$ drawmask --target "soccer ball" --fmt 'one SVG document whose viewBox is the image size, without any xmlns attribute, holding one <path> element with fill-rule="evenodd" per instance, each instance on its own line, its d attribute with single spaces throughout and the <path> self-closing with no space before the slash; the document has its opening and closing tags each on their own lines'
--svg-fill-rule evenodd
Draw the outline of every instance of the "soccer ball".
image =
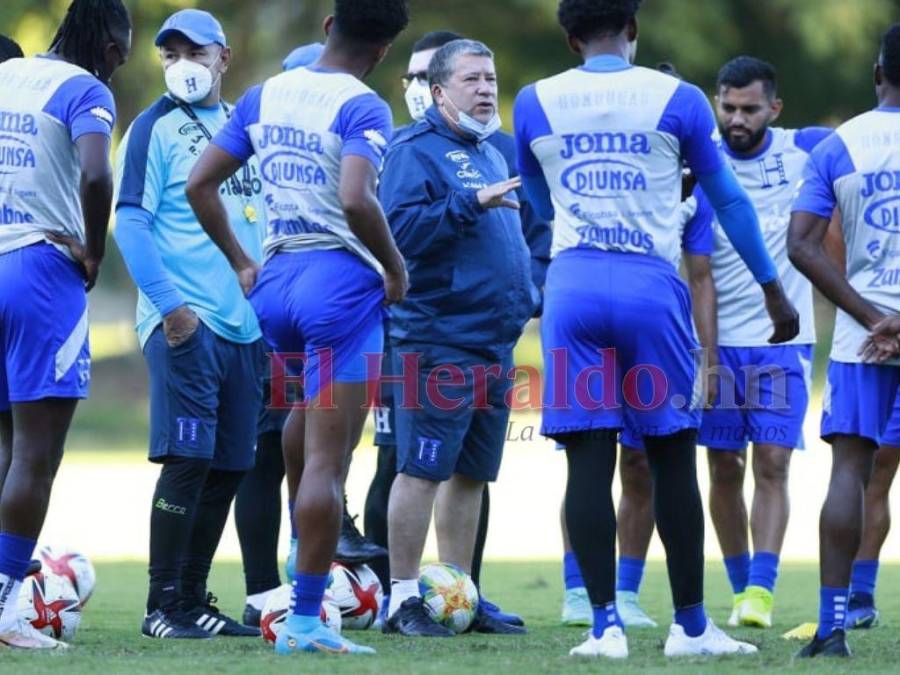
<svg viewBox="0 0 900 675">
<path fill-rule="evenodd" d="M 478 591 L 470 576 L 457 566 L 444 563 L 436 563 L 425 566 L 420 570 L 419 589 L 425 605 L 433 619 L 458 634 L 468 630 L 475 618 L 478 609 L 479 597 Z"/>
<path fill-rule="evenodd" d="M 22 583 L 17 605 L 20 616 L 30 623 L 38 631 L 56 639 L 71 640 L 80 625 L 81 617 L 81 606 L 77 593 L 67 578 L 49 572 L 45 573 L 40 572 L 29 576 Z"/>
<path fill-rule="evenodd" d="M 261 633 L 264 640 L 270 643 L 275 642 L 286 621 L 289 610 L 292 588 L 291 584 L 284 584 L 270 593 L 262 610 L 260 625 Z M 332 597 L 326 592 L 323 602 L 320 617 L 323 623 L 339 635 L 341 631 L 341 615 L 340 610 Z"/>
<path fill-rule="evenodd" d="M 86 604 L 94 590 L 96 582 L 96 575 L 93 565 L 86 556 L 70 548 L 50 545 L 44 545 L 38 551 L 38 556 L 42 564 L 42 572 L 49 572 L 67 578 L 77 593 L 82 609 Z"/>
<path fill-rule="evenodd" d="M 372 626 L 378 615 L 383 598 L 383 592 L 379 579 L 371 569 L 365 564 L 350 567 L 337 563 L 332 563 L 329 591 L 341 610 L 343 627 L 352 630 L 365 630 Z"/>
</svg>

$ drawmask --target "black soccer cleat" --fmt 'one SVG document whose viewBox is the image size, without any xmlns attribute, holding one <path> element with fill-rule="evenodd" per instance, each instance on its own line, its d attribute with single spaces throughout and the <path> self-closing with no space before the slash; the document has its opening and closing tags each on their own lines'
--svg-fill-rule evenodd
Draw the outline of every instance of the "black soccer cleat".
<svg viewBox="0 0 900 675">
<path fill-rule="evenodd" d="M 479 605 L 474 621 L 467 632 L 471 632 L 484 634 L 505 635 L 524 635 L 528 632 L 524 627 L 511 624 L 502 621 L 486 611 Z"/>
<path fill-rule="evenodd" d="M 141 629 L 143 635 L 150 638 L 165 639 L 208 639 L 212 637 L 210 633 L 200 628 L 186 618 L 180 610 L 168 610 L 158 609 L 144 617 Z"/>
<path fill-rule="evenodd" d="M 334 558 L 335 561 L 346 565 L 363 564 L 378 559 L 388 557 L 388 550 L 376 544 L 364 536 L 356 527 L 355 518 L 348 515 L 345 509 L 342 521 L 341 531 Z"/>
<path fill-rule="evenodd" d="M 37 559 L 32 559 L 26 569 L 25 576 L 30 576 L 36 574 L 40 572 L 42 568 L 42 564 L 41 560 Z"/>
<path fill-rule="evenodd" d="M 382 632 L 386 634 L 398 634 L 410 637 L 447 638 L 455 636 L 452 631 L 434 620 L 429 614 L 421 597 L 412 597 L 405 600 L 397 611 L 382 623 Z"/>
<path fill-rule="evenodd" d="M 811 642 L 802 649 L 796 656 L 796 658 L 812 658 L 822 656 L 822 657 L 845 658 L 851 657 L 852 653 L 846 641 L 846 634 L 844 630 L 836 630 L 827 638 L 823 640 L 816 635 Z"/>
<path fill-rule="evenodd" d="M 262 612 L 248 603 L 245 607 L 242 618 L 242 623 L 246 626 L 259 628 L 261 624 L 261 620 Z"/>
<path fill-rule="evenodd" d="M 242 624 L 222 613 L 214 604 L 219 600 L 213 595 L 208 592 L 205 602 L 185 611 L 185 616 L 196 626 L 208 632 L 211 636 L 232 637 L 259 637 L 261 633 L 259 628 Z"/>
</svg>

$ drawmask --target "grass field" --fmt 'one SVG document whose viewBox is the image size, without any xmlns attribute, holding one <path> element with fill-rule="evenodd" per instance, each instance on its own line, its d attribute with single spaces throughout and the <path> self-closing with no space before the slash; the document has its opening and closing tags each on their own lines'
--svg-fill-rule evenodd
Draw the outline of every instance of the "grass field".
<svg viewBox="0 0 900 675">
<path fill-rule="evenodd" d="M 851 635 L 856 657 L 851 662 L 792 662 L 792 654 L 802 645 L 781 639 L 780 634 L 800 623 L 814 618 L 817 593 L 816 571 L 813 565 L 787 565 L 779 580 L 775 626 L 771 631 L 737 630 L 735 634 L 760 646 L 759 656 L 712 660 L 667 661 L 661 653 L 670 609 L 663 564 L 650 564 L 642 595 L 644 607 L 661 623 L 660 629 L 629 632 L 631 658 L 623 664 L 575 661 L 566 652 L 581 640 L 581 629 L 560 627 L 558 621 L 561 592 L 560 572 L 558 563 L 487 563 L 483 583 L 493 600 L 524 615 L 531 632 L 528 636 L 510 638 L 468 635 L 449 640 L 430 641 L 389 638 L 373 631 L 351 634 L 359 641 L 379 649 L 376 658 L 319 656 L 278 657 L 261 639 L 218 639 L 197 643 L 154 641 L 141 637 L 138 632 L 146 577 L 145 567 L 137 563 L 98 564 L 98 587 L 88 606 L 73 648 L 64 654 L 0 653 L 0 672 L 20 675 L 55 672 L 96 675 L 169 673 L 250 673 L 254 675 L 304 673 L 584 673 L 614 668 L 618 672 L 651 672 L 718 673 L 750 670 L 840 672 L 849 669 L 866 673 L 896 672 L 900 643 L 900 597 L 890 592 L 900 584 L 900 566 L 886 566 L 880 578 L 883 625 L 875 630 Z M 210 586 L 220 597 L 222 609 L 234 615 L 241 614 L 243 582 L 237 563 L 216 563 Z M 708 609 L 720 625 L 724 625 L 729 602 L 726 578 L 719 564 L 711 564 L 707 576 Z"/>
</svg>

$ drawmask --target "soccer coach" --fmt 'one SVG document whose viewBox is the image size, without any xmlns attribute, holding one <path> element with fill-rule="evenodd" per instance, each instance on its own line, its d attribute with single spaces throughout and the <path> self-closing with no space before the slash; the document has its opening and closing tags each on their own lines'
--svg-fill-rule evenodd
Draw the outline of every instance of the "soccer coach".
<svg viewBox="0 0 900 675">
<path fill-rule="evenodd" d="M 436 523 L 441 560 L 470 571 L 484 483 L 497 479 L 509 414 L 506 398 L 514 345 L 535 309 L 539 294 L 531 279 L 531 261 L 518 212 L 518 203 L 507 197 L 521 182 L 509 178 L 506 160 L 487 140 L 500 126 L 493 52 L 479 42 L 458 39 L 437 50 L 428 68 L 429 82 L 435 103 L 420 121 L 399 133 L 388 152 L 379 194 L 396 241 L 407 262 L 411 287 L 407 299 L 391 308 L 390 347 L 395 373 L 403 373 L 404 354 L 415 354 L 418 361 L 413 379 L 419 391 L 412 393 L 395 381 L 397 460 L 398 475 L 392 487 L 388 512 L 391 596 L 385 632 L 416 636 L 445 636 L 451 633 L 428 617 L 418 591 L 418 571 L 438 484 L 446 482 Z M 439 396 L 430 395 L 437 374 L 450 368 L 459 375 L 452 385 L 438 384 Z M 491 366 L 498 376 L 486 378 L 487 385 L 477 397 L 473 373 Z M 419 399 L 422 408 L 406 404 L 410 395 Z M 436 399 L 446 397 L 453 405 L 442 405 Z"/>
</svg>

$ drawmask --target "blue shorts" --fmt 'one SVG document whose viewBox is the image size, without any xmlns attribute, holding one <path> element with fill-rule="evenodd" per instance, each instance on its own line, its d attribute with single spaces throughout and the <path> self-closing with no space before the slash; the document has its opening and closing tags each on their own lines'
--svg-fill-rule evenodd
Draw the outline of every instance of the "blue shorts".
<svg viewBox="0 0 900 675">
<path fill-rule="evenodd" d="M 643 436 L 664 436 L 699 426 L 701 390 L 698 365 L 699 347 L 693 333 L 689 290 L 671 265 L 664 260 L 645 255 L 572 248 L 558 255 L 549 266 L 541 331 L 545 371 L 544 404 L 542 434 L 555 438 L 577 431 L 630 428 Z"/>
<path fill-rule="evenodd" d="M 495 481 L 499 472 L 510 414 L 508 394 L 513 385 L 508 375 L 513 366 L 511 351 L 498 361 L 491 361 L 465 350 L 441 346 L 394 342 L 391 347 L 394 373 L 403 373 L 402 354 L 415 354 L 419 356 L 415 391 L 404 390 L 402 383 L 395 383 L 394 391 L 398 472 L 431 481 L 445 481 L 457 473 L 479 481 Z M 440 382 L 449 375 L 446 371 L 435 370 L 443 366 L 456 367 L 459 378 L 453 384 Z"/>
<path fill-rule="evenodd" d="M 835 435 L 847 435 L 865 437 L 878 445 L 888 442 L 887 433 L 892 421 L 900 387 L 900 366 L 848 363 L 829 361 L 825 390 L 823 394 L 823 411 L 820 436 L 829 443 Z"/>
<path fill-rule="evenodd" d="M 898 395 L 894 402 L 892 413 L 886 430 L 881 438 L 881 445 L 885 446 L 900 447 L 900 389 L 898 389 Z"/>
<path fill-rule="evenodd" d="M 380 399 L 377 406 L 373 407 L 374 428 L 375 426 L 374 444 L 378 446 L 396 446 L 393 383 L 387 382 L 380 385 Z M 394 374 L 393 363 L 389 341 L 386 335 L 385 340 L 385 353 L 382 365 L 382 376 L 390 376 Z"/>
<path fill-rule="evenodd" d="M 744 450 L 749 442 L 775 445 L 791 449 L 803 449 L 803 425 L 810 396 L 813 345 L 783 345 L 759 347 L 719 347 L 719 391 L 713 407 L 703 412 L 698 444 L 715 450 L 734 451 Z"/>
<path fill-rule="evenodd" d="M 169 456 L 212 460 L 212 468 L 229 471 L 244 471 L 254 467 L 259 412 L 262 399 L 262 380 L 265 363 L 265 343 L 261 340 L 248 344 L 239 344 L 221 338 L 201 322 L 196 332 L 182 344 L 173 348 L 167 344 L 162 327 L 157 327 L 148 339 L 143 350 L 149 373 L 150 405 L 150 461 L 161 462 Z"/>
<path fill-rule="evenodd" d="M 315 400 L 321 391 L 333 382 L 366 382 L 378 378 L 383 347 L 384 283 L 382 277 L 353 253 L 340 249 L 277 253 L 267 261 L 249 298 L 259 320 L 263 334 L 290 369 L 302 364 L 304 375 L 304 394 L 307 401 Z"/>
<path fill-rule="evenodd" d="M 77 265 L 49 244 L 38 243 L 0 255 L 0 411 L 8 411 L 13 403 L 31 402 L 51 398 L 82 399 L 88 397 L 90 378 L 90 355 L 88 339 L 88 310 L 84 276 Z"/>
</svg>

